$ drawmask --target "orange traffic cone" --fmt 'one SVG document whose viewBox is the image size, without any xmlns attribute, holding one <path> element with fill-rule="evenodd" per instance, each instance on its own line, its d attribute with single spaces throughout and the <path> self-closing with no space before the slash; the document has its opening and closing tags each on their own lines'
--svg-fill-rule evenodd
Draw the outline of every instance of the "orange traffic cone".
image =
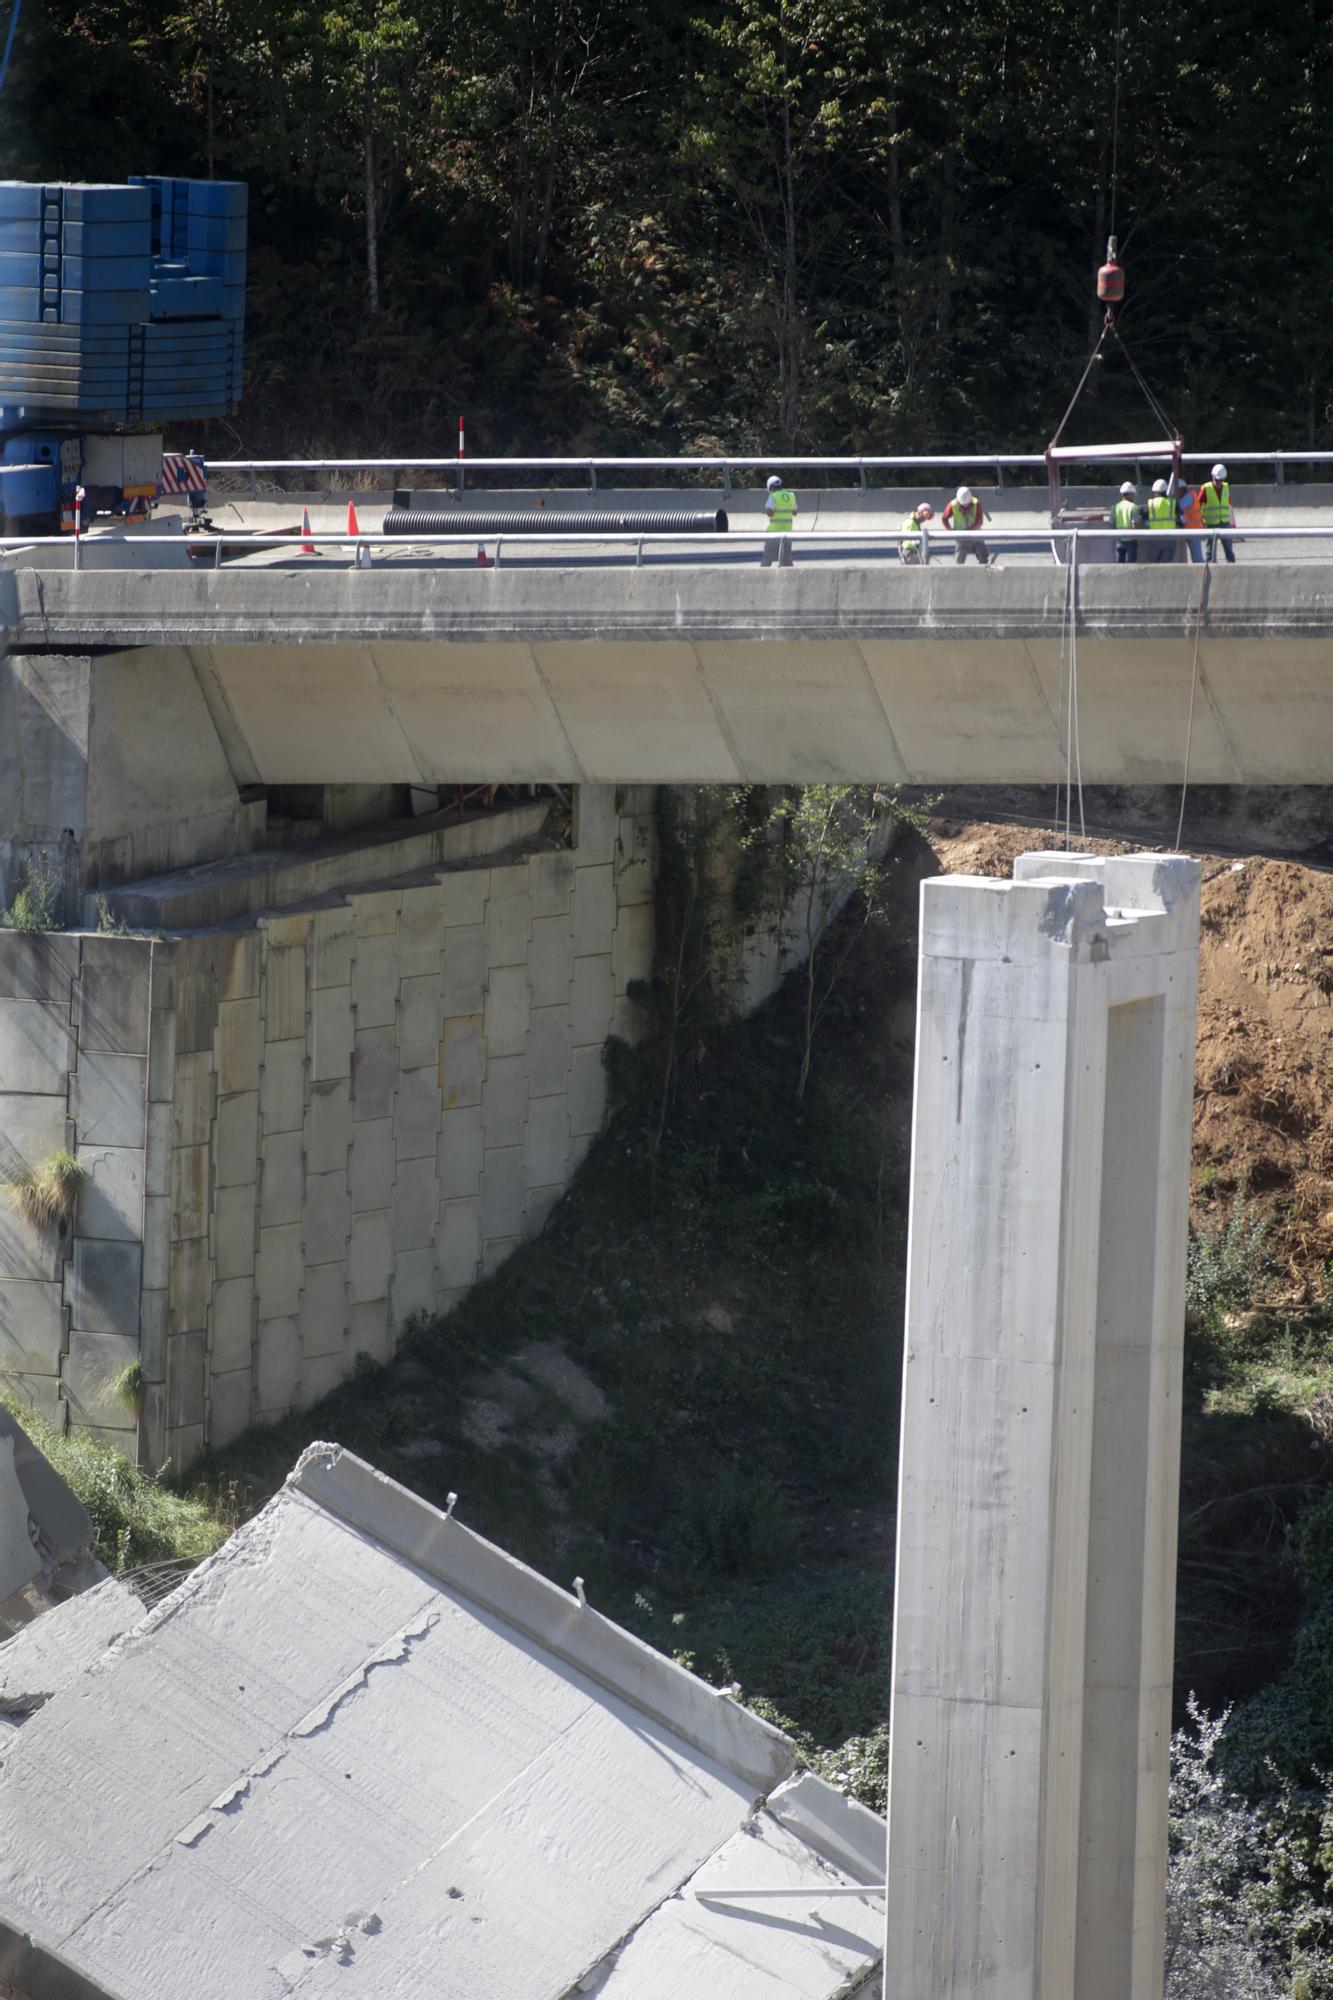
<svg viewBox="0 0 1333 2000">
<path fill-rule="evenodd" d="M 349 499 L 348 507 L 347 530 L 348 535 L 354 537 L 359 536 L 360 531 L 355 509 L 354 502 Z"/>
<path fill-rule="evenodd" d="M 477 550 L 476 561 L 476 567 L 486 568 L 492 566 L 491 561 L 487 555 L 484 544 L 479 542 Z"/>
<path fill-rule="evenodd" d="M 316 553 L 315 545 L 312 539 L 312 529 L 308 507 L 303 508 L 301 554 L 312 555 Z"/>
</svg>

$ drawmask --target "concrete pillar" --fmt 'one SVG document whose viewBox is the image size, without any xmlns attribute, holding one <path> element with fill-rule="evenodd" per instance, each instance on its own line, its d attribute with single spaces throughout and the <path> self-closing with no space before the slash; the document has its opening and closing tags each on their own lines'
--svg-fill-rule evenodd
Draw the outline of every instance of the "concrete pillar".
<svg viewBox="0 0 1333 2000">
<path fill-rule="evenodd" d="M 1025 855 L 1012 881 L 947 876 L 923 884 L 890 1752 L 886 1996 L 893 2000 L 1151 2000 L 1160 1995 L 1185 1251 L 1197 961 L 1198 866 L 1184 857 Z"/>
</svg>

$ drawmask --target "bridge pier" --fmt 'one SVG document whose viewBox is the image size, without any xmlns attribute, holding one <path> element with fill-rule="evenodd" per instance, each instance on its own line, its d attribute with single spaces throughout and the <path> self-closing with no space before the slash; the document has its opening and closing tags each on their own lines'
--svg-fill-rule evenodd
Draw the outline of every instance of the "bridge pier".
<svg viewBox="0 0 1333 2000">
<path fill-rule="evenodd" d="M 1198 936 L 1198 865 L 1182 857 L 1022 856 L 1013 883 L 948 876 L 923 885 L 890 1759 L 886 1996 L 899 2000 L 1156 2000 L 1161 1991 L 1185 1250 Z"/>
</svg>

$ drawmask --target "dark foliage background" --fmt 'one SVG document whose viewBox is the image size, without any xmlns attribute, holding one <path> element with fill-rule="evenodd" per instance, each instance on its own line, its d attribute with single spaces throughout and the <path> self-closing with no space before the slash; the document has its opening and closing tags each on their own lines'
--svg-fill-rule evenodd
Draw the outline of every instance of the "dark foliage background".
<svg viewBox="0 0 1333 2000">
<path fill-rule="evenodd" d="M 1124 0 L 1119 39 L 1115 0 L 988 0 L 986 7 L 890 8 L 881 0 L 433 0 L 175 0 L 27 0 L 0 117 L 0 173 L 19 178 L 118 178 L 137 170 L 245 177 L 252 187 L 249 388 L 236 439 L 250 450 L 451 450 L 459 412 L 467 412 L 469 450 L 1038 448 L 1051 433 L 1096 333 L 1093 279 L 1111 219 L 1112 113 L 1120 46 L 1118 226 L 1130 280 L 1124 334 L 1173 418 L 1198 445 L 1318 447 L 1330 443 L 1333 239 L 1333 0 L 1258 9 L 1248 0 Z M 1142 405 L 1122 363 L 1097 369 L 1078 435 L 1142 435 Z"/>
</svg>

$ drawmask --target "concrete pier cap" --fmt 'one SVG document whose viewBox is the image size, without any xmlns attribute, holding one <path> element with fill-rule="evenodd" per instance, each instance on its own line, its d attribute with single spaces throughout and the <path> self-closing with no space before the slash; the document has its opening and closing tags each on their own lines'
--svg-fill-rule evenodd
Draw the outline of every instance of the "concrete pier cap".
<svg viewBox="0 0 1333 2000">
<path fill-rule="evenodd" d="M 1158 2000 L 1161 1995 L 1183 1335 L 1200 869 L 1187 855 L 1032 853 L 1017 859 L 1012 880 L 945 875 L 923 883 L 900 1462 L 889 1791 L 886 1992 L 896 2000 Z"/>
</svg>

